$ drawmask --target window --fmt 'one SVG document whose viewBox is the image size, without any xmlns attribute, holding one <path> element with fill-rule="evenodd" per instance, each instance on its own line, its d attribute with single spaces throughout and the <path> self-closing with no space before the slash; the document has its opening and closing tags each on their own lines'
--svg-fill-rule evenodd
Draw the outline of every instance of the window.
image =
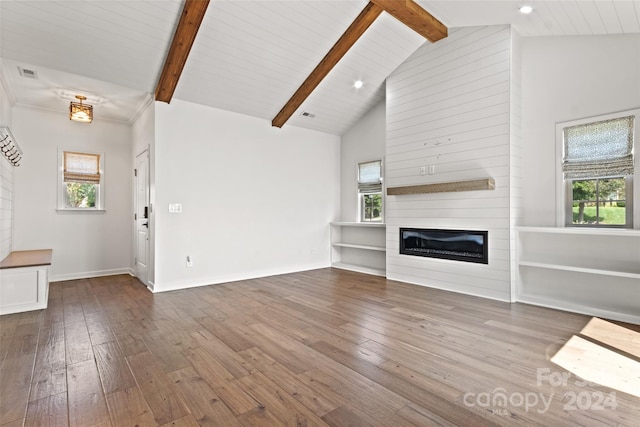
<svg viewBox="0 0 640 427">
<path fill-rule="evenodd" d="M 562 172 L 564 200 L 564 225 L 571 226 L 614 227 L 633 227 L 633 217 L 634 136 L 637 123 L 634 111 L 559 124 L 558 130 L 562 151 Z"/>
<path fill-rule="evenodd" d="M 378 160 L 358 164 L 358 189 L 360 220 L 362 222 L 382 222 L 383 218 L 382 176 L 382 162 Z"/>
<path fill-rule="evenodd" d="M 102 195 L 103 191 L 102 185 L 103 181 L 103 156 L 99 154 L 72 152 L 63 150 L 60 154 L 60 179 L 58 203 L 59 209 L 68 210 L 99 210 L 103 209 Z"/>
</svg>

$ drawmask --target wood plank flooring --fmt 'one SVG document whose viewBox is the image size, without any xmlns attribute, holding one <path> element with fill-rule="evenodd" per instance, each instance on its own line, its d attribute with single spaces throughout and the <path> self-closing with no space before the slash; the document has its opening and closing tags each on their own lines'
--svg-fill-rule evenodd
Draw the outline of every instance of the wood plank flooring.
<svg viewBox="0 0 640 427">
<path fill-rule="evenodd" d="M 534 426 L 605 425 L 636 426 L 640 424 L 640 397 L 591 383 L 587 384 L 549 360 L 572 336 L 580 334 L 590 317 L 520 304 L 509 304 L 390 281 L 383 278 L 334 269 L 312 271 L 152 295 L 135 277 L 119 276 L 51 283 L 48 310 L 0 316 L 0 426 L 361 426 Z M 622 325 L 606 348 L 624 347 L 620 354 L 630 358 L 630 378 L 640 378 L 640 361 L 629 341 L 639 342 L 638 328 Z M 600 324 L 591 327 L 589 340 L 608 334 Z"/>
</svg>

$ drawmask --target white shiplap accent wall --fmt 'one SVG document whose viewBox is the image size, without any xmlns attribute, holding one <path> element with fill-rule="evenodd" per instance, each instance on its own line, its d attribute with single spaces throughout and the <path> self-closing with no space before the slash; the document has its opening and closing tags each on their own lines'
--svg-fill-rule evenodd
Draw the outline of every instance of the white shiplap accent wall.
<svg viewBox="0 0 640 427">
<path fill-rule="evenodd" d="M 13 168 L 4 157 L 0 159 L 0 260 L 4 259 L 12 250 L 13 223 L 12 219 L 13 215 L 13 189 L 14 177 Z"/>
<path fill-rule="evenodd" d="M 512 29 L 511 34 L 510 104 L 510 251 L 511 273 L 511 283 L 516 284 L 518 269 L 516 251 L 516 232 L 515 227 L 522 225 L 523 204 L 522 195 L 522 92 L 522 52 L 520 35 Z M 511 300 L 515 302 L 515 295 L 512 291 Z"/>
<path fill-rule="evenodd" d="M 510 127 L 511 77 L 511 30 L 509 26 L 452 28 L 448 37 L 434 44 L 425 43 L 387 79 L 387 93 L 386 186 L 390 187 L 483 178 L 495 178 L 496 190 L 490 191 L 389 196 L 386 201 L 387 243 L 387 278 L 502 300 L 510 300 L 511 262 L 510 236 L 511 208 L 511 161 L 510 136 L 514 130 Z M 477 264 L 399 255 L 399 227 L 410 227 L 489 230 L 489 265 Z M 435 174 L 420 176 L 419 167 L 435 165 Z"/>
</svg>

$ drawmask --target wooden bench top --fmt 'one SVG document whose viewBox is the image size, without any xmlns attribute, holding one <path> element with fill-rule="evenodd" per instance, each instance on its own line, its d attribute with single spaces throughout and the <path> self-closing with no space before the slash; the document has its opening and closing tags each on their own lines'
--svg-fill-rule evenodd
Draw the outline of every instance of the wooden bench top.
<svg viewBox="0 0 640 427">
<path fill-rule="evenodd" d="M 5 258 L 0 263 L 0 269 L 4 269 L 26 267 L 46 265 L 51 265 L 52 253 L 52 249 L 43 249 L 40 250 L 13 251 Z"/>
</svg>

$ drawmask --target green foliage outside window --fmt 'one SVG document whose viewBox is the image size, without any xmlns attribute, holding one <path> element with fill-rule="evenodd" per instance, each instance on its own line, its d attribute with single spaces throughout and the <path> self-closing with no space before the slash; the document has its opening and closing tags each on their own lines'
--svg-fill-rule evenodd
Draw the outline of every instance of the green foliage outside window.
<svg viewBox="0 0 640 427">
<path fill-rule="evenodd" d="M 96 184 L 80 183 L 69 182 L 66 183 L 65 206 L 69 208 L 92 208 L 96 206 L 96 196 L 97 186 Z"/>
<path fill-rule="evenodd" d="M 572 186 L 573 204 L 572 202 L 573 218 L 573 224 L 592 224 L 615 225 L 623 225 L 626 223 L 625 178 L 608 178 L 606 179 L 578 180 L 573 181 Z"/>
<path fill-rule="evenodd" d="M 382 193 L 375 193 L 371 194 L 362 194 L 363 214 L 362 221 L 367 222 L 378 222 L 382 221 Z"/>
</svg>

